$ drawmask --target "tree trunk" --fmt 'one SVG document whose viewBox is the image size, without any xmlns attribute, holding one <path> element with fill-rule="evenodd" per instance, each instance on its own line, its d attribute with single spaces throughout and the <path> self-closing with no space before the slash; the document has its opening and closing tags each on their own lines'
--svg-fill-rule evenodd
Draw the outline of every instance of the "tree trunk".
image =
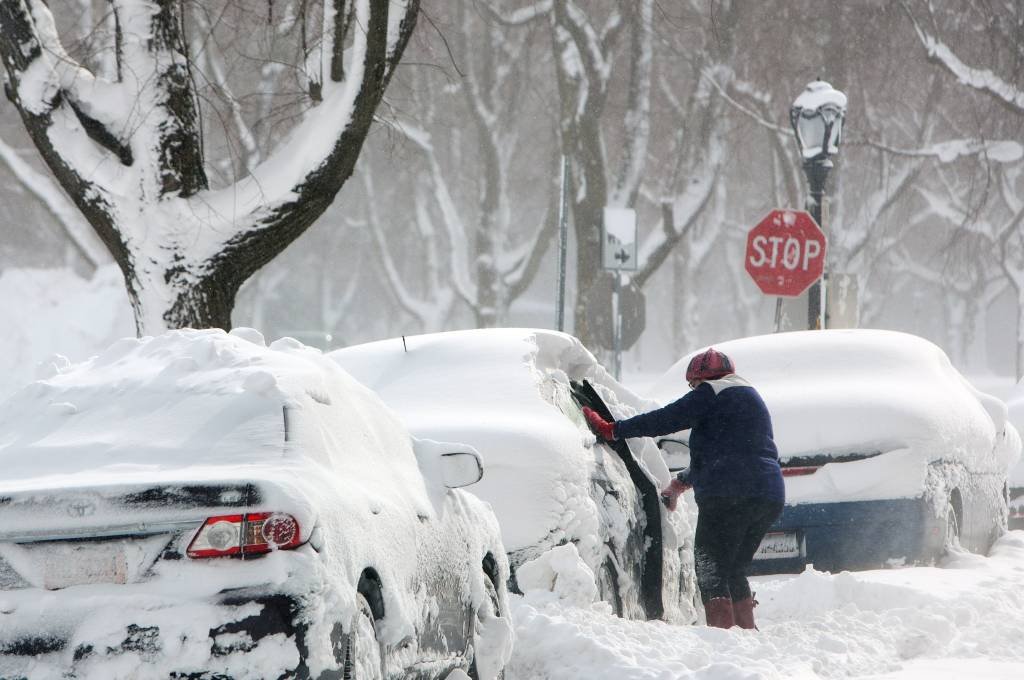
<svg viewBox="0 0 1024 680">
<path fill-rule="evenodd" d="M 139 335 L 185 326 L 230 328 L 235 297 L 242 283 L 303 233 L 324 212 L 353 171 L 380 100 L 415 26 L 420 0 L 334 0 L 325 14 L 323 34 L 316 43 L 325 47 L 327 82 L 318 83 L 318 101 L 296 125 L 290 146 L 279 149 L 249 176 L 220 191 L 208 191 L 196 94 L 183 23 L 182 3 L 176 0 L 147 3 L 113 0 L 117 80 L 104 80 L 77 63 L 63 50 L 50 10 L 42 0 L 6 0 L 0 4 L 0 49 L 9 79 L 7 92 L 47 165 L 106 245 L 123 272 Z M 110 106 L 99 97 L 133 103 L 127 107 Z M 18 87 L 26 77 L 34 87 Z M 352 55 L 342 68 L 341 54 Z"/>
</svg>

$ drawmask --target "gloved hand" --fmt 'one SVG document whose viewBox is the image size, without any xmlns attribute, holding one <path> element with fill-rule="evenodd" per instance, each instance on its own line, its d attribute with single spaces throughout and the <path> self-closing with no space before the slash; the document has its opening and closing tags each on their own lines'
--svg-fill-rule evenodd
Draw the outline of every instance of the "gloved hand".
<svg viewBox="0 0 1024 680">
<path fill-rule="evenodd" d="M 582 411 L 586 419 L 595 433 L 605 441 L 608 442 L 615 440 L 614 431 L 614 422 L 605 421 L 602 417 L 593 410 L 588 407 L 583 407 Z"/>
<path fill-rule="evenodd" d="M 674 511 L 676 508 L 678 497 L 687 490 L 693 487 L 690 485 L 681 481 L 677 478 L 673 478 L 668 487 L 661 491 L 661 499 L 663 503 L 669 511 Z"/>
</svg>

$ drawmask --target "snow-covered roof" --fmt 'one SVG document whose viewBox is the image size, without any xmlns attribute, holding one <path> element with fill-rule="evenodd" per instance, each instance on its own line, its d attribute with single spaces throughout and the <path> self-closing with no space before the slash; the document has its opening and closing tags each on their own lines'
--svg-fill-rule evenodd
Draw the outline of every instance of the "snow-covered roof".
<svg viewBox="0 0 1024 680">
<path fill-rule="evenodd" d="M 1003 436 L 1007 408 L 1000 400 L 978 391 L 955 369 L 940 348 L 917 336 L 891 331 L 856 329 L 792 332 L 738 339 L 712 345 L 732 358 L 738 372 L 758 389 L 772 414 L 776 441 L 783 459 L 800 454 L 870 452 L 916 447 L 929 455 L 958 457 L 979 469 L 1008 465 L 1020 449 L 1019 438 L 1013 427 Z M 685 356 L 651 387 L 651 395 L 664 404 L 679 398 L 687 389 L 683 375 L 692 354 Z"/>
</svg>

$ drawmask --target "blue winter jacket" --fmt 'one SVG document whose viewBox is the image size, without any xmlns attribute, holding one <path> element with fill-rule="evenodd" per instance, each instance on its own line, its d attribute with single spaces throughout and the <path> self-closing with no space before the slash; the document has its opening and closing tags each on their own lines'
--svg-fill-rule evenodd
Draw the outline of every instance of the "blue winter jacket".
<svg viewBox="0 0 1024 680">
<path fill-rule="evenodd" d="M 681 480 L 692 485 L 698 505 L 706 497 L 737 497 L 760 498 L 784 502 L 785 492 L 769 411 L 758 393 L 744 378 L 731 374 L 720 379 L 706 381 L 676 401 L 662 408 L 617 422 L 615 428 L 615 438 L 653 437 L 691 429 L 689 440 L 691 461 L 688 475 L 681 475 Z"/>
</svg>

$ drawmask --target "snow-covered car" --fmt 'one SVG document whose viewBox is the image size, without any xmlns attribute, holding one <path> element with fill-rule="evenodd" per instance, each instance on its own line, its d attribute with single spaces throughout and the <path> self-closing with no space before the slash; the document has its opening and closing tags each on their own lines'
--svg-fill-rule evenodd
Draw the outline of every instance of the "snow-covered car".
<svg viewBox="0 0 1024 680">
<path fill-rule="evenodd" d="M 759 389 L 770 411 L 786 485 L 787 502 L 782 515 L 764 539 L 752 565 L 755 573 L 798 571 L 808 564 L 827 571 L 935 561 L 955 542 L 971 551 L 985 553 L 1007 526 L 1007 469 L 1019 455 L 1021 443 L 1016 429 L 1007 421 L 1005 404 L 971 387 L 937 346 L 919 337 L 897 332 L 870 330 L 831 330 L 784 333 L 733 340 L 713 345 L 734 360 L 737 372 Z M 691 354 L 678 362 L 651 387 L 651 393 L 660 403 L 671 403 L 687 390 L 683 376 Z"/>
<path fill-rule="evenodd" d="M 512 568 L 512 590 L 525 591 L 536 585 L 517 578 L 521 565 L 541 559 L 556 547 L 574 545 L 581 561 L 596 579 L 597 593 L 617 614 L 636 619 L 655 618 L 686 622 L 695 620 L 691 532 L 686 515 L 665 511 L 656 494 L 669 480 L 668 469 L 651 439 L 636 440 L 617 450 L 596 442 L 571 395 L 572 381 L 587 381 L 617 417 L 625 417 L 655 406 L 618 384 L 576 338 L 560 332 L 527 329 L 479 329 L 390 339 L 336 350 L 328 354 L 396 410 L 416 437 L 465 442 L 477 448 L 487 460 L 487 474 L 471 491 L 494 507 Z M 526 569 L 526 573 L 550 573 L 540 569 Z"/>
<path fill-rule="evenodd" d="M 257 332 L 243 328 L 230 334 L 219 331 L 175 331 L 153 338 L 122 340 L 88 362 L 54 367 L 55 375 L 15 393 L 0 411 L 0 678 L 437 678 L 460 669 L 477 678 L 494 678 L 509 656 L 512 632 L 507 613 L 507 560 L 494 514 L 479 499 L 455 487 L 476 483 L 482 473 L 480 456 L 469 447 L 414 439 L 378 397 L 317 351 L 288 338 L 266 346 Z"/>
<path fill-rule="evenodd" d="M 1015 530 L 1024 529 L 1024 457 L 1015 466 L 1011 467 L 1009 475 L 1009 528 Z M 1006 399 L 1008 418 L 1020 433 L 1024 427 L 1024 381 L 1021 381 Z"/>
</svg>

